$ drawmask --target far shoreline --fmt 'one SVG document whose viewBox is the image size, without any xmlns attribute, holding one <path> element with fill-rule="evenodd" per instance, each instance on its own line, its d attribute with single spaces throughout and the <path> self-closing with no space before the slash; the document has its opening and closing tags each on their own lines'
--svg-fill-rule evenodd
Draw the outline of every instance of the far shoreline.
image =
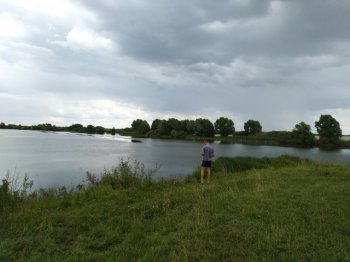
<svg viewBox="0 0 350 262">
<path fill-rule="evenodd" d="M 303 149 L 310 149 L 315 148 L 326 151 L 330 151 L 346 149 L 350 149 L 350 135 L 343 135 L 341 139 L 341 144 L 337 145 L 325 146 L 322 147 L 318 145 L 306 146 L 299 145 L 293 144 L 282 143 L 276 137 L 267 137 L 274 133 L 284 133 L 288 131 L 276 131 L 262 132 L 262 134 L 250 136 L 234 135 L 223 137 L 216 135 L 213 137 L 189 136 L 183 137 L 175 137 L 177 138 L 166 136 L 150 136 L 134 133 L 136 132 L 125 132 L 121 131 L 114 134 L 109 133 L 111 132 L 99 133 L 95 133 L 79 132 L 67 130 L 40 130 L 28 128 L 24 127 L 25 128 L 1 128 L 0 130 L 7 130 L 30 131 L 36 131 L 46 133 L 61 133 L 65 132 L 80 135 L 86 135 L 90 136 L 97 135 L 108 135 L 112 136 L 118 135 L 122 137 L 130 137 L 132 142 L 140 139 L 160 139 L 176 141 L 189 141 L 201 143 L 205 138 L 211 142 L 218 142 L 224 144 L 236 144 L 258 146 L 271 146 L 292 148 Z"/>
</svg>

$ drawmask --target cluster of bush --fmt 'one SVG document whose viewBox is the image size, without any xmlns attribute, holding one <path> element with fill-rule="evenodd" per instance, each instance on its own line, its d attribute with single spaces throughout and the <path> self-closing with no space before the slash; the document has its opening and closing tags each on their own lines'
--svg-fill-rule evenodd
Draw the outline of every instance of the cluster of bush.
<svg viewBox="0 0 350 262">
<path fill-rule="evenodd" d="M 282 143 L 287 145 L 289 144 L 303 146 L 337 147 L 346 146 L 346 142 L 341 140 L 342 132 L 339 122 L 334 118 L 330 115 L 321 115 L 318 121 L 315 122 L 315 127 L 319 136 L 318 141 L 312 133 L 310 125 L 303 122 L 296 125 L 292 132 L 281 141 Z"/>
<path fill-rule="evenodd" d="M 5 177 L 2 181 L 2 185 L 0 185 L 0 214 L 5 211 L 9 209 L 13 208 L 19 205 L 32 187 L 33 185 L 33 181 L 29 179 L 27 175 L 24 176 L 23 180 L 20 184 L 19 181 L 19 175 L 15 170 L 14 176 L 10 178 L 10 173 L 8 172 Z"/>
<path fill-rule="evenodd" d="M 80 133 L 95 134 L 104 134 L 106 133 L 106 129 L 105 128 L 101 126 L 97 126 L 89 125 L 85 127 L 83 125 L 79 124 L 73 124 L 67 128 L 67 131 Z M 115 130 L 114 133 L 115 135 Z"/>
<path fill-rule="evenodd" d="M 64 186 L 60 187 L 52 187 L 45 189 L 41 188 L 36 190 L 32 190 L 33 181 L 25 174 L 22 180 L 20 175 L 16 170 L 11 174 L 8 172 L 0 185 L 0 215 L 21 205 L 24 201 L 29 199 L 54 198 L 62 198 L 62 204 L 65 205 L 64 198 L 68 195 L 73 194 L 79 191 L 89 190 L 91 188 L 101 186 L 106 186 L 115 189 L 137 188 L 146 187 L 153 183 L 152 178 L 158 170 L 159 166 L 154 166 L 154 168 L 146 168 L 145 165 L 137 161 L 131 162 L 128 160 L 120 159 L 119 164 L 109 170 L 105 169 L 101 174 L 97 175 L 87 172 L 86 176 L 86 180 L 81 183 L 74 188 L 68 189 Z"/>
<path fill-rule="evenodd" d="M 159 137 L 182 138 L 187 136 L 210 137 L 214 137 L 215 134 L 220 134 L 221 137 L 226 137 L 235 133 L 235 128 L 234 123 L 231 119 L 224 117 L 219 117 L 213 124 L 210 120 L 202 118 L 198 118 L 195 120 L 179 120 L 175 118 L 170 118 L 166 120 L 155 119 L 150 126 L 146 120 L 138 119 L 133 121 L 131 126 L 131 130 L 139 134 L 148 136 L 149 137 Z M 262 127 L 259 121 L 250 120 L 245 123 L 245 129 L 244 133 L 247 135 L 253 135 L 262 131 Z"/>
<path fill-rule="evenodd" d="M 11 129 L 26 130 L 47 131 L 54 131 L 52 132 L 63 131 L 80 133 L 95 134 L 102 134 L 109 133 L 113 135 L 117 134 L 116 133 L 116 129 L 115 128 L 109 129 L 107 129 L 101 126 L 96 126 L 90 125 L 84 126 L 81 124 L 73 124 L 69 126 L 65 127 L 60 127 L 47 123 L 29 126 L 17 125 L 12 124 L 6 125 L 4 122 L 0 123 L 0 129 Z"/>
<path fill-rule="evenodd" d="M 173 118 L 169 118 L 171 119 L 164 120 L 157 119 L 153 121 L 151 126 L 144 120 L 138 119 L 133 121 L 132 126 L 132 130 L 144 135 L 151 137 L 161 137 L 182 138 L 189 135 L 194 135 L 202 137 L 213 137 L 215 133 L 214 126 L 208 119 L 204 119 L 200 118 L 195 120 L 180 120 Z"/>
</svg>

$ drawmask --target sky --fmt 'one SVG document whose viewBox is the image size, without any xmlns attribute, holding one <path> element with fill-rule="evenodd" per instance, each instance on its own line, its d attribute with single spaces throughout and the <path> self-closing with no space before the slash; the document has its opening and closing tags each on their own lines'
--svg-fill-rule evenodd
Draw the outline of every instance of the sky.
<svg viewBox="0 0 350 262">
<path fill-rule="evenodd" d="M 315 0 L 179 0 L 175 1 L 151 0 L 0 0 L 0 122 L 29 125 L 49 122 L 61 126 L 79 123 L 121 128 L 130 126 L 133 120 L 139 118 L 152 122 L 155 118 L 166 119 L 172 117 L 183 119 L 207 118 L 213 121 L 222 116 L 233 119 L 237 131 L 243 129 L 244 122 L 251 119 L 260 121 L 264 130 L 292 130 L 295 125 L 303 120 L 315 130 L 314 123 L 323 114 L 330 114 L 338 120 L 344 134 L 350 134 L 350 26 L 350 0 L 325 1 Z"/>
</svg>

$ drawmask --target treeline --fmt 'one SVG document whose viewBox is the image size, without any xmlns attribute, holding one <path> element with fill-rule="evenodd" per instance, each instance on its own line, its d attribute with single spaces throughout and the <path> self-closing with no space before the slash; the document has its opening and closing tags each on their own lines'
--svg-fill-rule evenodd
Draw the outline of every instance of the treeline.
<svg viewBox="0 0 350 262">
<path fill-rule="evenodd" d="M 105 128 L 101 126 L 96 126 L 90 125 L 84 126 L 81 124 L 73 124 L 69 126 L 65 127 L 60 127 L 47 123 L 29 126 L 10 124 L 6 125 L 5 123 L 1 122 L 0 125 L 0 129 L 10 129 L 27 130 L 46 131 L 61 132 L 59 131 L 72 132 L 80 133 L 95 134 L 103 134 L 108 133 L 114 135 L 120 130 L 118 130 L 114 128 L 111 129 Z"/>
<path fill-rule="evenodd" d="M 318 121 L 315 122 L 315 127 L 318 133 L 319 139 L 317 139 L 311 130 L 311 126 L 303 122 L 297 123 L 292 131 L 281 131 L 263 132 L 261 123 L 256 120 L 249 120 L 245 122 L 243 131 L 236 131 L 234 121 L 226 117 L 220 117 L 213 124 L 210 120 L 203 118 L 198 118 L 194 120 L 179 120 L 175 118 L 170 118 L 166 120 L 156 119 L 150 124 L 145 120 L 141 119 L 137 119 L 132 122 L 131 128 L 117 129 L 113 128 L 109 129 L 99 126 L 76 124 L 66 127 L 58 127 L 48 123 L 30 126 L 14 125 L 10 124 L 0 123 L 0 129 L 15 129 L 30 130 L 53 131 L 62 131 L 93 134 L 103 134 L 108 133 L 112 135 L 118 133 L 122 135 L 138 136 L 154 138 L 171 138 L 175 139 L 196 138 L 213 138 L 217 135 L 220 136 L 221 141 L 232 143 L 259 144 L 307 147 L 335 147 L 339 148 L 343 147 L 350 148 L 350 142 L 341 141 L 342 131 L 338 121 L 330 115 L 321 115 Z"/>
<path fill-rule="evenodd" d="M 139 135 L 154 138 L 170 138 L 203 137 L 213 138 L 217 134 L 227 142 L 258 143 L 272 144 L 289 146 L 312 147 L 316 146 L 325 147 L 349 147 L 350 144 L 341 140 L 342 132 L 338 121 L 330 115 L 321 115 L 319 120 L 315 122 L 315 126 L 320 139 L 317 139 L 311 130 L 311 126 L 303 122 L 297 123 L 292 131 L 282 131 L 262 132 L 262 126 L 258 120 L 249 120 L 245 122 L 243 131 L 236 131 L 233 120 L 226 117 L 220 117 L 213 123 L 207 119 L 199 118 L 195 120 L 179 120 L 172 117 L 167 120 L 155 119 L 150 125 L 146 120 L 138 119 L 133 121 L 130 128 L 124 130 L 123 134 Z"/>
<path fill-rule="evenodd" d="M 225 117 L 221 117 L 213 123 L 209 119 L 200 118 L 193 120 L 179 120 L 175 118 L 170 118 L 167 120 L 155 119 L 150 126 L 146 120 L 138 119 L 133 121 L 130 129 L 126 129 L 125 131 L 129 131 L 150 137 L 184 138 L 188 136 L 209 137 L 214 137 L 215 134 L 218 134 L 222 137 L 226 137 L 235 133 L 235 128 L 233 120 Z M 244 135 L 254 135 L 262 131 L 262 127 L 259 121 L 250 120 L 245 123 L 245 128 Z"/>
</svg>

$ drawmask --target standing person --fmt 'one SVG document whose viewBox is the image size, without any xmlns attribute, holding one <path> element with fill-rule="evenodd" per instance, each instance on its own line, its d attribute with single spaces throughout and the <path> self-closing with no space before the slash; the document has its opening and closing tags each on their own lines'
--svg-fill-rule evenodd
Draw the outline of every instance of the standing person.
<svg viewBox="0 0 350 262">
<path fill-rule="evenodd" d="M 214 150 L 207 139 L 204 140 L 204 145 L 202 148 L 201 153 L 202 157 L 201 174 L 201 182 L 203 185 L 204 181 L 204 176 L 205 170 L 207 170 L 208 178 L 208 183 L 210 182 L 211 172 L 211 167 L 212 159 L 214 156 Z"/>
</svg>

